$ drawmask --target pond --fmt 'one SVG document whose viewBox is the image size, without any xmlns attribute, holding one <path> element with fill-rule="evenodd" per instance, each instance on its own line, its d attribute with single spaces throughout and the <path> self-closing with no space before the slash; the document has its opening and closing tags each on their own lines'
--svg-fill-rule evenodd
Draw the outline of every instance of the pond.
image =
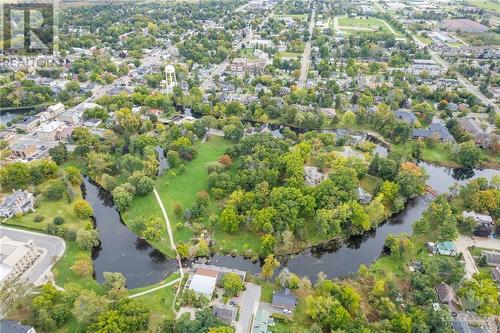
<svg viewBox="0 0 500 333">
<path fill-rule="evenodd" d="M 357 272 L 361 264 L 369 265 L 382 254 L 385 240 L 388 234 L 412 233 L 412 226 L 420 218 L 430 202 L 430 198 L 421 196 L 409 200 L 404 210 L 390 218 L 378 227 L 359 236 L 351 237 L 346 242 L 328 242 L 305 250 L 295 255 L 279 258 L 282 265 L 300 276 L 306 276 L 314 282 L 319 272 L 324 272 L 329 278 L 345 276 Z M 421 161 L 420 166 L 424 168 L 429 176 L 428 184 L 439 193 L 443 193 L 456 183 L 463 184 L 474 178 L 483 177 L 490 179 L 495 175 L 500 174 L 499 170 L 487 169 L 480 170 L 464 169 L 454 169 L 436 166 Z M 253 274 L 260 272 L 260 263 L 251 261 L 240 256 L 229 256 L 215 255 L 210 259 L 209 264 L 245 270 Z"/>
<path fill-rule="evenodd" d="M 104 283 L 103 272 L 120 272 L 127 278 L 127 288 L 131 289 L 153 284 L 160 282 L 178 269 L 176 260 L 167 258 L 160 252 L 152 247 L 148 242 L 131 232 L 122 220 L 120 214 L 114 206 L 111 195 L 101 187 L 85 176 L 82 186 L 82 192 L 84 197 L 91 205 L 94 211 L 95 228 L 99 231 L 100 245 L 92 249 L 92 257 L 96 282 Z"/>
</svg>

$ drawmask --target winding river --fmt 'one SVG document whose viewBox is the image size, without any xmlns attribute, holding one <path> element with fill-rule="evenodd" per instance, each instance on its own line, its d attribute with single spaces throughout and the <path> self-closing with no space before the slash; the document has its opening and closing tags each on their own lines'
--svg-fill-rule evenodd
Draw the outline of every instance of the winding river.
<svg viewBox="0 0 500 333">
<path fill-rule="evenodd" d="M 103 271 L 122 272 L 127 279 L 127 288 L 135 288 L 156 283 L 162 280 L 178 268 L 175 260 L 166 258 L 158 251 L 153 248 L 144 240 L 138 237 L 127 228 L 113 204 L 110 194 L 86 177 L 82 186 L 85 199 L 89 201 L 94 210 L 95 226 L 99 230 L 101 245 L 93 249 L 92 258 L 94 263 L 95 277 L 98 282 L 103 283 Z M 295 255 L 279 258 L 282 265 L 300 276 L 307 276 L 314 282 L 319 272 L 324 272 L 329 278 L 344 276 L 356 272 L 361 264 L 369 264 L 382 254 L 384 242 L 388 234 L 411 233 L 413 223 L 420 218 L 430 202 L 429 198 L 422 196 L 408 201 L 404 210 L 390 218 L 378 227 L 360 236 L 352 237 L 343 243 L 329 242 L 305 250 Z M 492 169 L 474 170 L 446 168 L 422 162 L 419 165 L 424 168 L 429 176 L 428 184 L 439 193 L 444 193 L 455 183 L 464 184 L 472 178 L 485 177 L 489 179 L 500 172 Z M 260 263 L 239 256 L 215 255 L 209 259 L 209 264 L 241 269 L 253 274 L 260 272 Z M 158 151 L 161 159 L 164 152 Z"/>
<path fill-rule="evenodd" d="M 103 272 L 120 272 L 127 278 L 127 287 L 131 289 L 153 284 L 159 282 L 178 269 L 176 260 L 166 258 L 162 253 L 155 249 L 144 240 L 136 236 L 123 222 L 118 211 L 115 207 L 110 194 L 87 177 L 83 177 L 82 192 L 84 197 L 91 205 L 94 211 L 95 228 L 99 231 L 100 246 L 92 249 L 92 256 L 95 278 L 100 283 L 104 282 Z"/>
</svg>

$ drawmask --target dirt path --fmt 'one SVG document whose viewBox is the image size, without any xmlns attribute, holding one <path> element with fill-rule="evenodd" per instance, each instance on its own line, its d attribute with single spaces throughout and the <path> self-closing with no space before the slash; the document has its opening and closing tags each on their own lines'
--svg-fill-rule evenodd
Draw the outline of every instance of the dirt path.
<svg viewBox="0 0 500 333">
<path fill-rule="evenodd" d="M 167 287 L 172 285 L 181 280 L 181 278 L 178 278 L 176 279 L 164 284 L 148 290 L 131 295 L 128 296 L 128 298 L 134 298 L 142 296 L 156 291 Z"/>
</svg>

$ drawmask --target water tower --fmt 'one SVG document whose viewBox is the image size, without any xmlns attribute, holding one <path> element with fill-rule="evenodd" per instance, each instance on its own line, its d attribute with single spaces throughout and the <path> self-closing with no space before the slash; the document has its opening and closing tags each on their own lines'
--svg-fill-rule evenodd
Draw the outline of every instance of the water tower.
<svg viewBox="0 0 500 333">
<path fill-rule="evenodd" d="M 175 73 L 175 69 L 173 65 L 170 64 L 165 66 L 165 77 L 166 83 L 167 93 L 172 93 L 173 89 L 173 87 L 177 85 L 176 77 Z"/>
</svg>

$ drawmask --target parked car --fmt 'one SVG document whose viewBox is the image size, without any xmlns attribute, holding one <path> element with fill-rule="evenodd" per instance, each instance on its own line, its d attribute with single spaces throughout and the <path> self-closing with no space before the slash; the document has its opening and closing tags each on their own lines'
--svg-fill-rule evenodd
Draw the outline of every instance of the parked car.
<svg viewBox="0 0 500 333">
<path fill-rule="evenodd" d="M 292 314 L 292 310 L 288 309 L 283 309 L 283 313 L 288 314 Z"/>
</svg>

